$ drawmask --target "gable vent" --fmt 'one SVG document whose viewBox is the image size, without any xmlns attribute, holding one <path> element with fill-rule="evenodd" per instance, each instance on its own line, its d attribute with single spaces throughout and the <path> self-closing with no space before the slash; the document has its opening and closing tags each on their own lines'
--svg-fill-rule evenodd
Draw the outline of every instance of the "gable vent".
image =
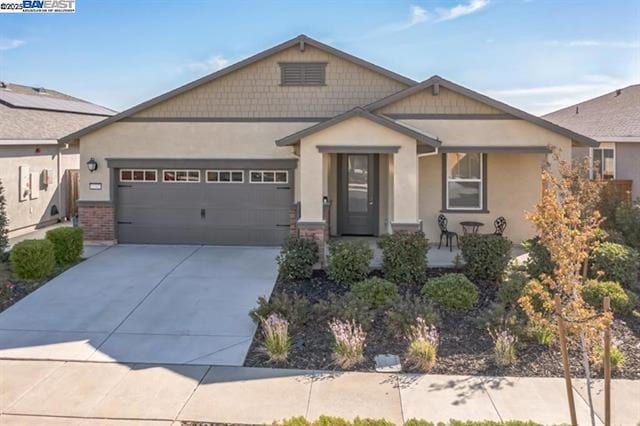
<svg viewBox="0 0 640 426">
<path fill-rule="evenodd" d="M 281 71 L 281 85 L 286 86 L 320 86 L 325 85 L 325 75 L 326 63 L 322 62 L 294 62 L 289 63 L 280 63 Z"/>
</svg>

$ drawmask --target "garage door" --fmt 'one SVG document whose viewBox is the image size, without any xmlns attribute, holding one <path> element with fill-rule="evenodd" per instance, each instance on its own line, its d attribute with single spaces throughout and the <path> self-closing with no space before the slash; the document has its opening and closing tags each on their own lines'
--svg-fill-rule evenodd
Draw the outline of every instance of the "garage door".
<svg viewBox="0 0 640 426">
<path fill-rule="evenodd" d="M 120 243 L 200 244 L 241 245 L 280 245 L 289 233 L 289 211 L 293 201 L 293 170 L 252 168 L 248 169 L 218 168 L 132 168 L 115 169 L 117 184 L 117 230 Z"/>
</svg>

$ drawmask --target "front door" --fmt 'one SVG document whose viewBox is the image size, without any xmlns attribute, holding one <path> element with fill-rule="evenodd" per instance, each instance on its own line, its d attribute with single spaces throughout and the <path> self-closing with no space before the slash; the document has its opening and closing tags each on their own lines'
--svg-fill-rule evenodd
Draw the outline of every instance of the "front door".
<svg viewBox="0 0 640 426">
<path fill-rule="evenodd" d="M 339 180 L 339 219 L 340 227 L 339 232 L 344 235 L 377 235 L 377 188 L 378 156 L 374 154 L 341 154 L 338 158 L 340 175 Z"/>
</svg>

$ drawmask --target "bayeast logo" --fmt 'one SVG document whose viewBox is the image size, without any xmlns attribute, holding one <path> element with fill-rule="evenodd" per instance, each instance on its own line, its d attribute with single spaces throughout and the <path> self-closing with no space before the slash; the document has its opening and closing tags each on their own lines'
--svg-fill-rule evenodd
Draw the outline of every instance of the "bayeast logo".
<svg viewBox="0 0 640 426">
<path fill-rule="evenodd" d="M 42 13 L 75 13 L 75 0 L 0 0 L 0 12 L 11 13 L 29 12 Z"/>
</svg>

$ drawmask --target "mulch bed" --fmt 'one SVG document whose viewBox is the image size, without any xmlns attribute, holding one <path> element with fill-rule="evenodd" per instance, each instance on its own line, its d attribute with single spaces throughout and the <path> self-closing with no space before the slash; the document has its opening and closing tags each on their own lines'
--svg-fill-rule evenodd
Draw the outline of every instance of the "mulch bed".
<svg viewBox="0 0 640 426">
<path fill-rule="evenodd" d="M 487 331 L 480 327 L 477 320 L 480 313 L 489 306 L 495 298 L 495 286 L 480 282 L 478 286 L 480 298 L 476 307 L 470 311 L 462 313 L 449 313 L 440 311 L 438 360 L 431 374 L 465 375 L 496 375 L 519 376 L 562 377 L 563 373 L 559 348 L 556 344 L 550 348 L 530 341 L 519 341 L 518 346 L 518 360 L 514 365 L 504 368 L 497 366 L 493 357 L 493 342 Z M 292 330 L 292 347 L 287 363 L 278 365 L 270 362 L 262 350 L 263 340 L 262 330 L 259 328 L 255 335 L 244 366 L 308 369 L 341 370 L 332 360 L 332 338 L 325 320 L 316 319 L 313 309 L 307 322 Z M 626 361 L 623 370 L 612 374 L 616 378 L 640 379 L 640 314 L 624 317 L 617 317 L 612 328 L 613 340 L 624 353 Z M 371 329 L 367 334 L 364 362 L 352 369 L 359 371 L 374 371 L 374 357 L 378 354 L 391 353 L 400 355 L 404 371 L 412 371 L 406 364 L 404 357 L 407 343 L 400 334 L 387 329 L 384 313 L 375 318 Z M 310 280 L 277 283 L 273 293 L 297 294 L 308 299 L 312 305 L 328 299 L 331 293 L 339 295 L 348 292 L 345 287 L 329 280 L 322 271 L 317 271 Z M 570 353 L 571 365 L 574 377 L 582 377 L 581 352 L 575 350 Z M 420 290 L 419 286 L 399 286 L 399 293 L 417 296 Z M 428 277 L 438 276 L 452 271 L 452 269 L 428 269 Z"/>
</svg>

